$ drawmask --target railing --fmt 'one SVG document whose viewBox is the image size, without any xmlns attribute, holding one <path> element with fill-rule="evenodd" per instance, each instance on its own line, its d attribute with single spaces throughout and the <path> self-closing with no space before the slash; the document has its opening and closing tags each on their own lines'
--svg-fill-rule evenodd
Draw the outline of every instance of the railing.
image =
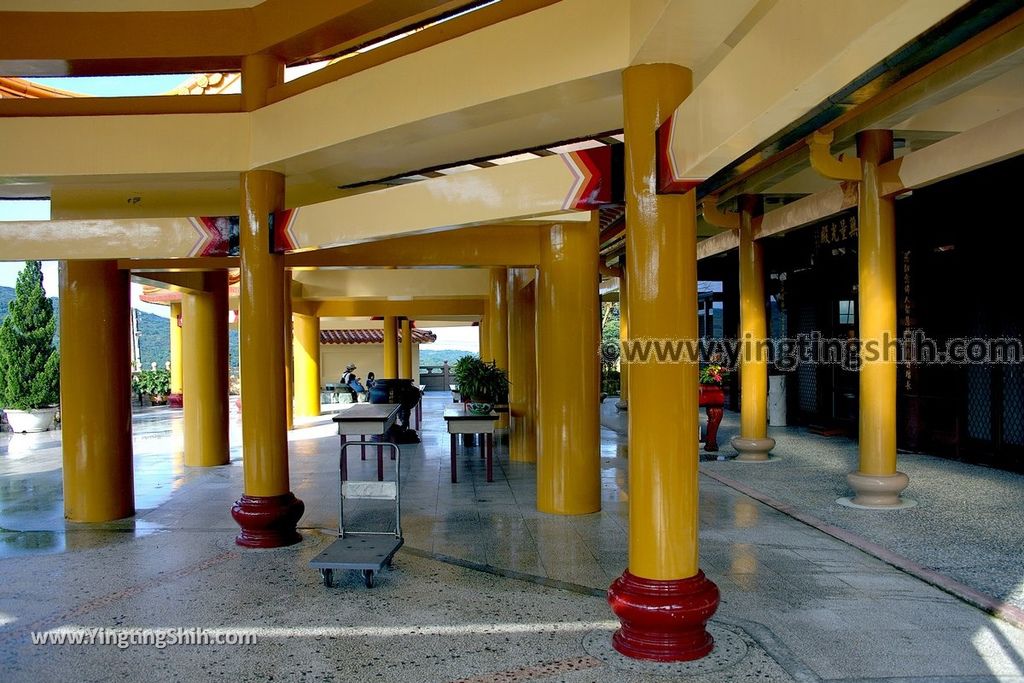
<svg viewBox="0 0 1024 683">
<path fill-rule="evenodd" d="M 420 379 L 419 383 L 425 386 L 425 391 L 449 391 L 449 386 L 451 382 L 450 366 L 446 363 L 439 365 L 422 365 L 419 367 L 420 375 Z"/>
</svg>

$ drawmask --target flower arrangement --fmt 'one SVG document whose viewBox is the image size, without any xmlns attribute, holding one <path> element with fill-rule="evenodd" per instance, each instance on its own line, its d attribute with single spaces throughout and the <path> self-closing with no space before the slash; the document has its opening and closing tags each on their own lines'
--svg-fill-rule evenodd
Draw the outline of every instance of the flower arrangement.
<svg viewBox="0 0 1024 683">
<path fill-rule="evenodd" d="M 728 374 L 728 369 L 717 361 L 713 361 L 701 368 L 699 376 L 700 384 L 707 385 L 722 386 L 724 379 Z"/>
</svg>

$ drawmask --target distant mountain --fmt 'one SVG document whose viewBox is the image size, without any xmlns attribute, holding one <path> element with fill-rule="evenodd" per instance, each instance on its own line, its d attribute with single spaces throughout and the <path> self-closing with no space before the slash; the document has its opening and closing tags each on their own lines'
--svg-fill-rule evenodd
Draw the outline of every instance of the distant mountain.
<svg viewBox="0 0 1024 683">
<path fill-rule="evenodd" d="M 140 357 L 143 368 L 149 368 L 154 361 L 160 369 L 170 359 L 169 339 L 170 335 L 168 319 L 147 312 L 137 311 L 138 317 Z M 229 330 L 229 367 L 239 368 L 238 343 L 238 330 Z M 14 288 L 0 286 L 0 322 L 6 317 L 9 303 L 14 297 Z M 58 298 L 50 298 L 53 305 L 58 324 L 56 340 L 59 345 L 59 309 Z M 130 358 L 130 349 L 125 349 L 125 357 Z"/>
<path fill-rule="evenodd" d="M 419 362 L 421 366 L 440 366 L 446 359 L 450 366 L 458 359 L 463 356 L 468 355 L 477 356 L 476 352 L 461 350 L 446 350 L 432 349 L 427 345 L 421 345 L 419 351 Z"/>
</svg>

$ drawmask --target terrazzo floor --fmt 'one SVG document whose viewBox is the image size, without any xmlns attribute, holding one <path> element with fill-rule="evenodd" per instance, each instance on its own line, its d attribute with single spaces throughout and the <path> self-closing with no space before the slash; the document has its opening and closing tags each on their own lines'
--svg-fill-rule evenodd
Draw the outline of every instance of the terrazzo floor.
<svg viewBox="0 0 1024 683">
<path fill-rule="evenodd" d="M 181 464 L 181 412 L 156 408 L 135 415 L 136 518 L 100 525 L 75 525 L 62 520 L 59 434 L 0 436 L 0 681 L 188 679 L 394 681 L 935 681 L 946 683 L 1024 680 L 1024 632 L 709 477 L 701 477 L 701 566 L 722 591 L 722 604 L 710 627 L 719 645 L 713 658 L 667 667 L 626 661 L 607 646 L 615 622 L 602 594 L 626 566 L 627 463 L 625 439 L 610 428 L 602 431 L 602 512 L 560 518 L 535 512 L 534 465 L 509 462 L 505 448 L 496 448 L 495 483 L 487 484 L 476 448 L 459 455 L 460 483 L 449 483 L 448 438 L 439 414 L 450 398 L 440 393 L 426 400 L 422 445 L 402 448 L 403 548 L 370 590 L 355 573 L 342 575 L 334 588 L 325 588 L 306 562 L 330 543 L 337 523 L 337 436 L 326 418 L 289 434 L 292 489 L 306 504 L 302 543 L 287 549 L 248 552 L 235 546 L 230 506 L 242 490 L 237 416 L 233 416 L 231 464 L 195 470 Z M 203 627 L 256 635 L 256 644 L 174 646 L 32 645 L 31 632 L 92 627 L 141 628 Z M 352 511 L 353 524 L 387 522 L 387 515 L 370 508 Z M 933 483 L 907 470 L 922 508 Z M 769 481 L 786 463 L 787 457 L 759 469 Z M 1011 549 L 1004 544 L 987 550 L 1012 565 Z M 350 460 L 353 479 L 376 466 Z M 805 475 L 825 483 L 831 475 L 804 465 Z M 719 469 L 737 477 L 734 462 L 701 464 Z M 797 449 L 806 437 L 786 432 L 779 440 L 791 439 Z"/>
<path fill-rule="evenodd" d="M 825 522 L 851 532 L 1007 604 L 1024 608 L 1024 475 L 923 454 L 899 453 L 897 468 L 908 475 L 911 481 L 904 495 L 918 503 L 915 507 L 883 512 L 851 509 L 836 504 L 837 498 L 852 495 L 846 481 L 846 473 L 857 470 L 858 452 L 856 441 L 842 436 L 828 437 L 813 434 L 804 428 L 769 428 L 769 436 L 776 439 L 773 462 L 746 464 L 732 460 L 701 462 L 701 471 L 724 480 L 740 483 Z M 719 434 L 720 453 L 734 455 L 728 440 L 739 433 L 738 413 L 726 412 Z M 603 406 L 603 422 L 616 433 L 625 432 L 625 420 L 610 406 Z"/>
</svg>

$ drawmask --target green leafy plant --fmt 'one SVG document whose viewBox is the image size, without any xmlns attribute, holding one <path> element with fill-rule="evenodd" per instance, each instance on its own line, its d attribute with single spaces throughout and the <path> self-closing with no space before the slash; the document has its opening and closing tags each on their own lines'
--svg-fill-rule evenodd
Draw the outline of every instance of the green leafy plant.
<svg viewBox="0 0 1024 683">
<path fill-rule="evenodd" d="M 18 410 L 33 410 L 58 404 L 60 399 L 59 384 L 59 354 L 54 344 L 55 321 L 52 303 L 45 295 L 40 261 L 26 261 L 26 266 L 18 275 L 15 290 L 15 298 L 10 302 L 8 314 L 0 326 L 0 407 Z"/>
<path fill-rule="evenodd" d="M 497 368 L 494 362 L 485 362 L 474 356 L 467 355 L 458 359 L 452 367 L 452 372 L 463 398 L 478 402 L 497 404 L 507 403 L 509 382 L 507 375 L 504 370 Z"/>
<path fill-rule="evenodd" d="M 170 392 L 170 372 L 165 369 L 158 369 L 154 370 L 141 370 L 133 374 L 132 379 L 132 389 L 135 393 L 144 394 L 157 397 L 166 397 Z"/>
<path fill-rule="evenodd" d="M 620 372 L 612 369 L 607 369 L 602 371 L 601 382 L 601 393 L 608 395 L 618 395 L 620 392 Z"/>
</svg>

